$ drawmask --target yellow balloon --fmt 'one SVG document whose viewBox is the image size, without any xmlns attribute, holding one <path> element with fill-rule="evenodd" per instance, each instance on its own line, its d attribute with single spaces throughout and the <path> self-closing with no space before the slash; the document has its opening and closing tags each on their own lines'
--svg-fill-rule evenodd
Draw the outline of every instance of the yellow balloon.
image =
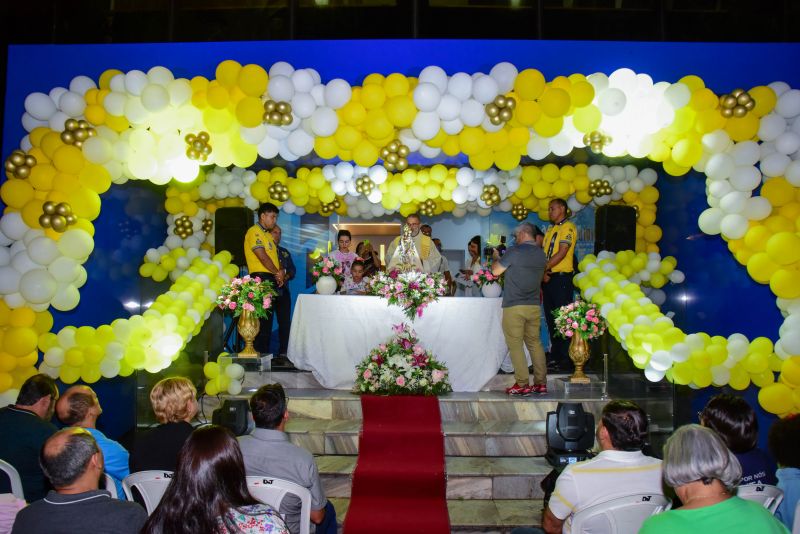
<svg viewBox="0 0 800 534">
<path fill-rule="evenodd" d="M 547 88 L 539 100 L 543 113 L 551 118 L 561 117 L 566 114 L 570 107 L 571 103 L 571 99 L 569 94 L 566 90 L 557 88 Z"/>
<path fill-rule="evenodd" d="M 784 384 L 780 383 L 774 383 L 762 388 L 759 392 L 758 396 L 759 404 L 767 411 L 774 414 L 784 414 L 792 410 L 793 404 L 792 390 Z"/>
<path fill-rule="evenodd" d="M 769 200 L 770 204 L 775 207 L 779 207 L 792 202 L 794 195 L 794 187 L 782 177 L 768 179 L 761 188 L 761 196 Z"/>
<path fill-rule="evenodd" d="M 259 65 L 255 64 L 248 64 L 241 68 L 237 77 L 237 83 L 240 89 L 247 95 L 251 97 L 259 97 L 267 90 L 268 75 L 265 69 Z"/>
<path fill-rule="evenodd" d="M 770 288 L 774 294 L 780 298 L 791 299 L 800 297 L 800 272 L 796 270 L 784 269 L 778 269 L 770 279 Z"/>
<path fill-rule="evenodd" d="M 417 113 L 417 110 L 411 97 L 406 94 L 402 94 L 391 98 L 385 103 L 385 109 L 387 118 L 398 128 L 405 128 L 411 126 Z"/>
<path fill-rule="evenodd" d="M 241 64 L 233 60 L 223 60 L 216 68 L 215 76 L 220 84 L 225 87 L 232 87 L 236 85 L 242 68 Z"/>
<path fill-rule="evenodd" d="M 780 380 L 791 387 L 800 387 L 800 356 L 793 356 L 783 361 L 781 369 Z"/>
<path fill-rule="evenodd" d="M 263 105 L 260 98 L 252 96 L 247 96 L 238 102 L 236 109 L 236 118 L 241 125 L 248 128 L 252 128 L 257 126 L 262 123 L 264 111 Z"/>
<path fill-rule="evenodd" d="M 536 100 L 541 94 L 545 87 L 545 79 L 541 72 L 535 69 L 525 69 L 517 75 L 514 85 L 514 91 L 522 100 Z"/>
</svg>

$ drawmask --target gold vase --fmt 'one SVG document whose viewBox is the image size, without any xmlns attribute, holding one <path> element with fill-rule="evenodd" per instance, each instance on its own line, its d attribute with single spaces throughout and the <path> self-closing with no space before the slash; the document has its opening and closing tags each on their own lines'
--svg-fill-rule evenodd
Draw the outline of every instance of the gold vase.
<svg viewBox="0 0 800 534">
<path fill-rule="evenodd" d="M 574 332 L 570 342 L 568 353 L 575 367 L 575 371 L 570 378 L 570 383 L 577 383 L 586 384 L 590 383 L 590 379 L 586 375 L 583 370 L 584 366 L 589 359 L 590 355 L 589 347 L 587 341 L 578 332 Z"/>
<path fill-rule="evenodd" d="M 260 326 L 260 322 L 253 312 L 243 310 L 239 317 L 237 328 L 240 335 L 245 341 L 245 346 L 243 350 L 238 353 L 238 357 L 258 357 L 258 353 L 253 346 L 253 342 L 259 332 Z"/>
</svg>

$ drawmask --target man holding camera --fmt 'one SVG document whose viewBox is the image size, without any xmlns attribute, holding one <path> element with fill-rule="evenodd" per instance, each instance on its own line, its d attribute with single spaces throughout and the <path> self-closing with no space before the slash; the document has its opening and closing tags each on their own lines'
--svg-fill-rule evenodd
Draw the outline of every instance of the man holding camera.
<svg viewBox="0 0 800 534">
<path fill-rule="evenodd" d="M 539 394 L 547 394 L 546 377 L 547 371 L 545 357 L 539 335 L 540 317 L 540 287 L 545 268 L 546 260 L 544 252 L 536 243 L 534 238 L 535 232 L 534 226 L 527 222 L 522 222 L 514 230 L 515 244 L 501 256 L 496 247 L 492 251 L 492 272 L 496 275 L 504 274 L 505 278 L 502 307 L 503 307 L 502 327 L 514 368 L 515 384 L 506 390 L 506 394 L 528 396 L 532 392 Z M 523 341 L 531 356 L 534 370 L 534 386 L 529 385 L 529 372 L 523 346 Z"/>
</svg>

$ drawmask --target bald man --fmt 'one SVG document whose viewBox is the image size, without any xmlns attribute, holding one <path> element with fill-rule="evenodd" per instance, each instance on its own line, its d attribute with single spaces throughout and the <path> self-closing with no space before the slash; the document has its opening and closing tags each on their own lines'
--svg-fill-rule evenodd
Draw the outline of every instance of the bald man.
<svg viewBox="0 0 800 534">
<path fill-rule="evenodd" d="M 105 470 L 114 480 L 117 487 L 117 493 L 121 498 L 123 494 L 121 481 L 130 474 L 129 467 L 129 452 L 118 442 L 110 439 L 96 428 L 97 419 L 102 413 L 102 409 L 96 394 L 90 387 L 83 385 L 71 386 L 61 397 L 56 404 L 56 413 L 59 420 L 65 425 L 86 429 L 95 439 L 105 458 Z"/>
<path fill-rule="evenodd" d="M 14 523 L 12 534 L 22 533 L 29 534 L 62 534 L 78 532 L 135 534 L 139 532 L 147 519 L 146 511 L 137 503 L 114 500 L 108 491 L 98 489 L 99 481 L 104 471 L 104 457 L 96 441 L 87 430 L 79 428 L 69 428 L 60 431 L 48 438 L 43 447 L 40 456 L 40 466 L 56 491 L 49 491 L 46 497 L 31 504 L 19 512 Z"/>
</svg>

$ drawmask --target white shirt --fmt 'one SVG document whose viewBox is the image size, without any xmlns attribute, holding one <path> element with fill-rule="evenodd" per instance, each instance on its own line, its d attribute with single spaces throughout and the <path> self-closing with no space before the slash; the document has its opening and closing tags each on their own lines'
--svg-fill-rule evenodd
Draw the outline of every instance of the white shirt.
<svg viewBox="0 0 800 534">
<path fill-rule="evenodd" d="M 639 451 L 606 450 L 601 452 L 593 459 L 567 466 L 557 480 L 555 489 L 549 502 L 549 508 L 555 517 L 565 521 L 562 532 L 566 534 L 571 533 L 571 519 L 574 514 L 592 505 L 628 495 L 647 493 L 663 495 L 661 460 L 647 456 Z"/>
</svg>

